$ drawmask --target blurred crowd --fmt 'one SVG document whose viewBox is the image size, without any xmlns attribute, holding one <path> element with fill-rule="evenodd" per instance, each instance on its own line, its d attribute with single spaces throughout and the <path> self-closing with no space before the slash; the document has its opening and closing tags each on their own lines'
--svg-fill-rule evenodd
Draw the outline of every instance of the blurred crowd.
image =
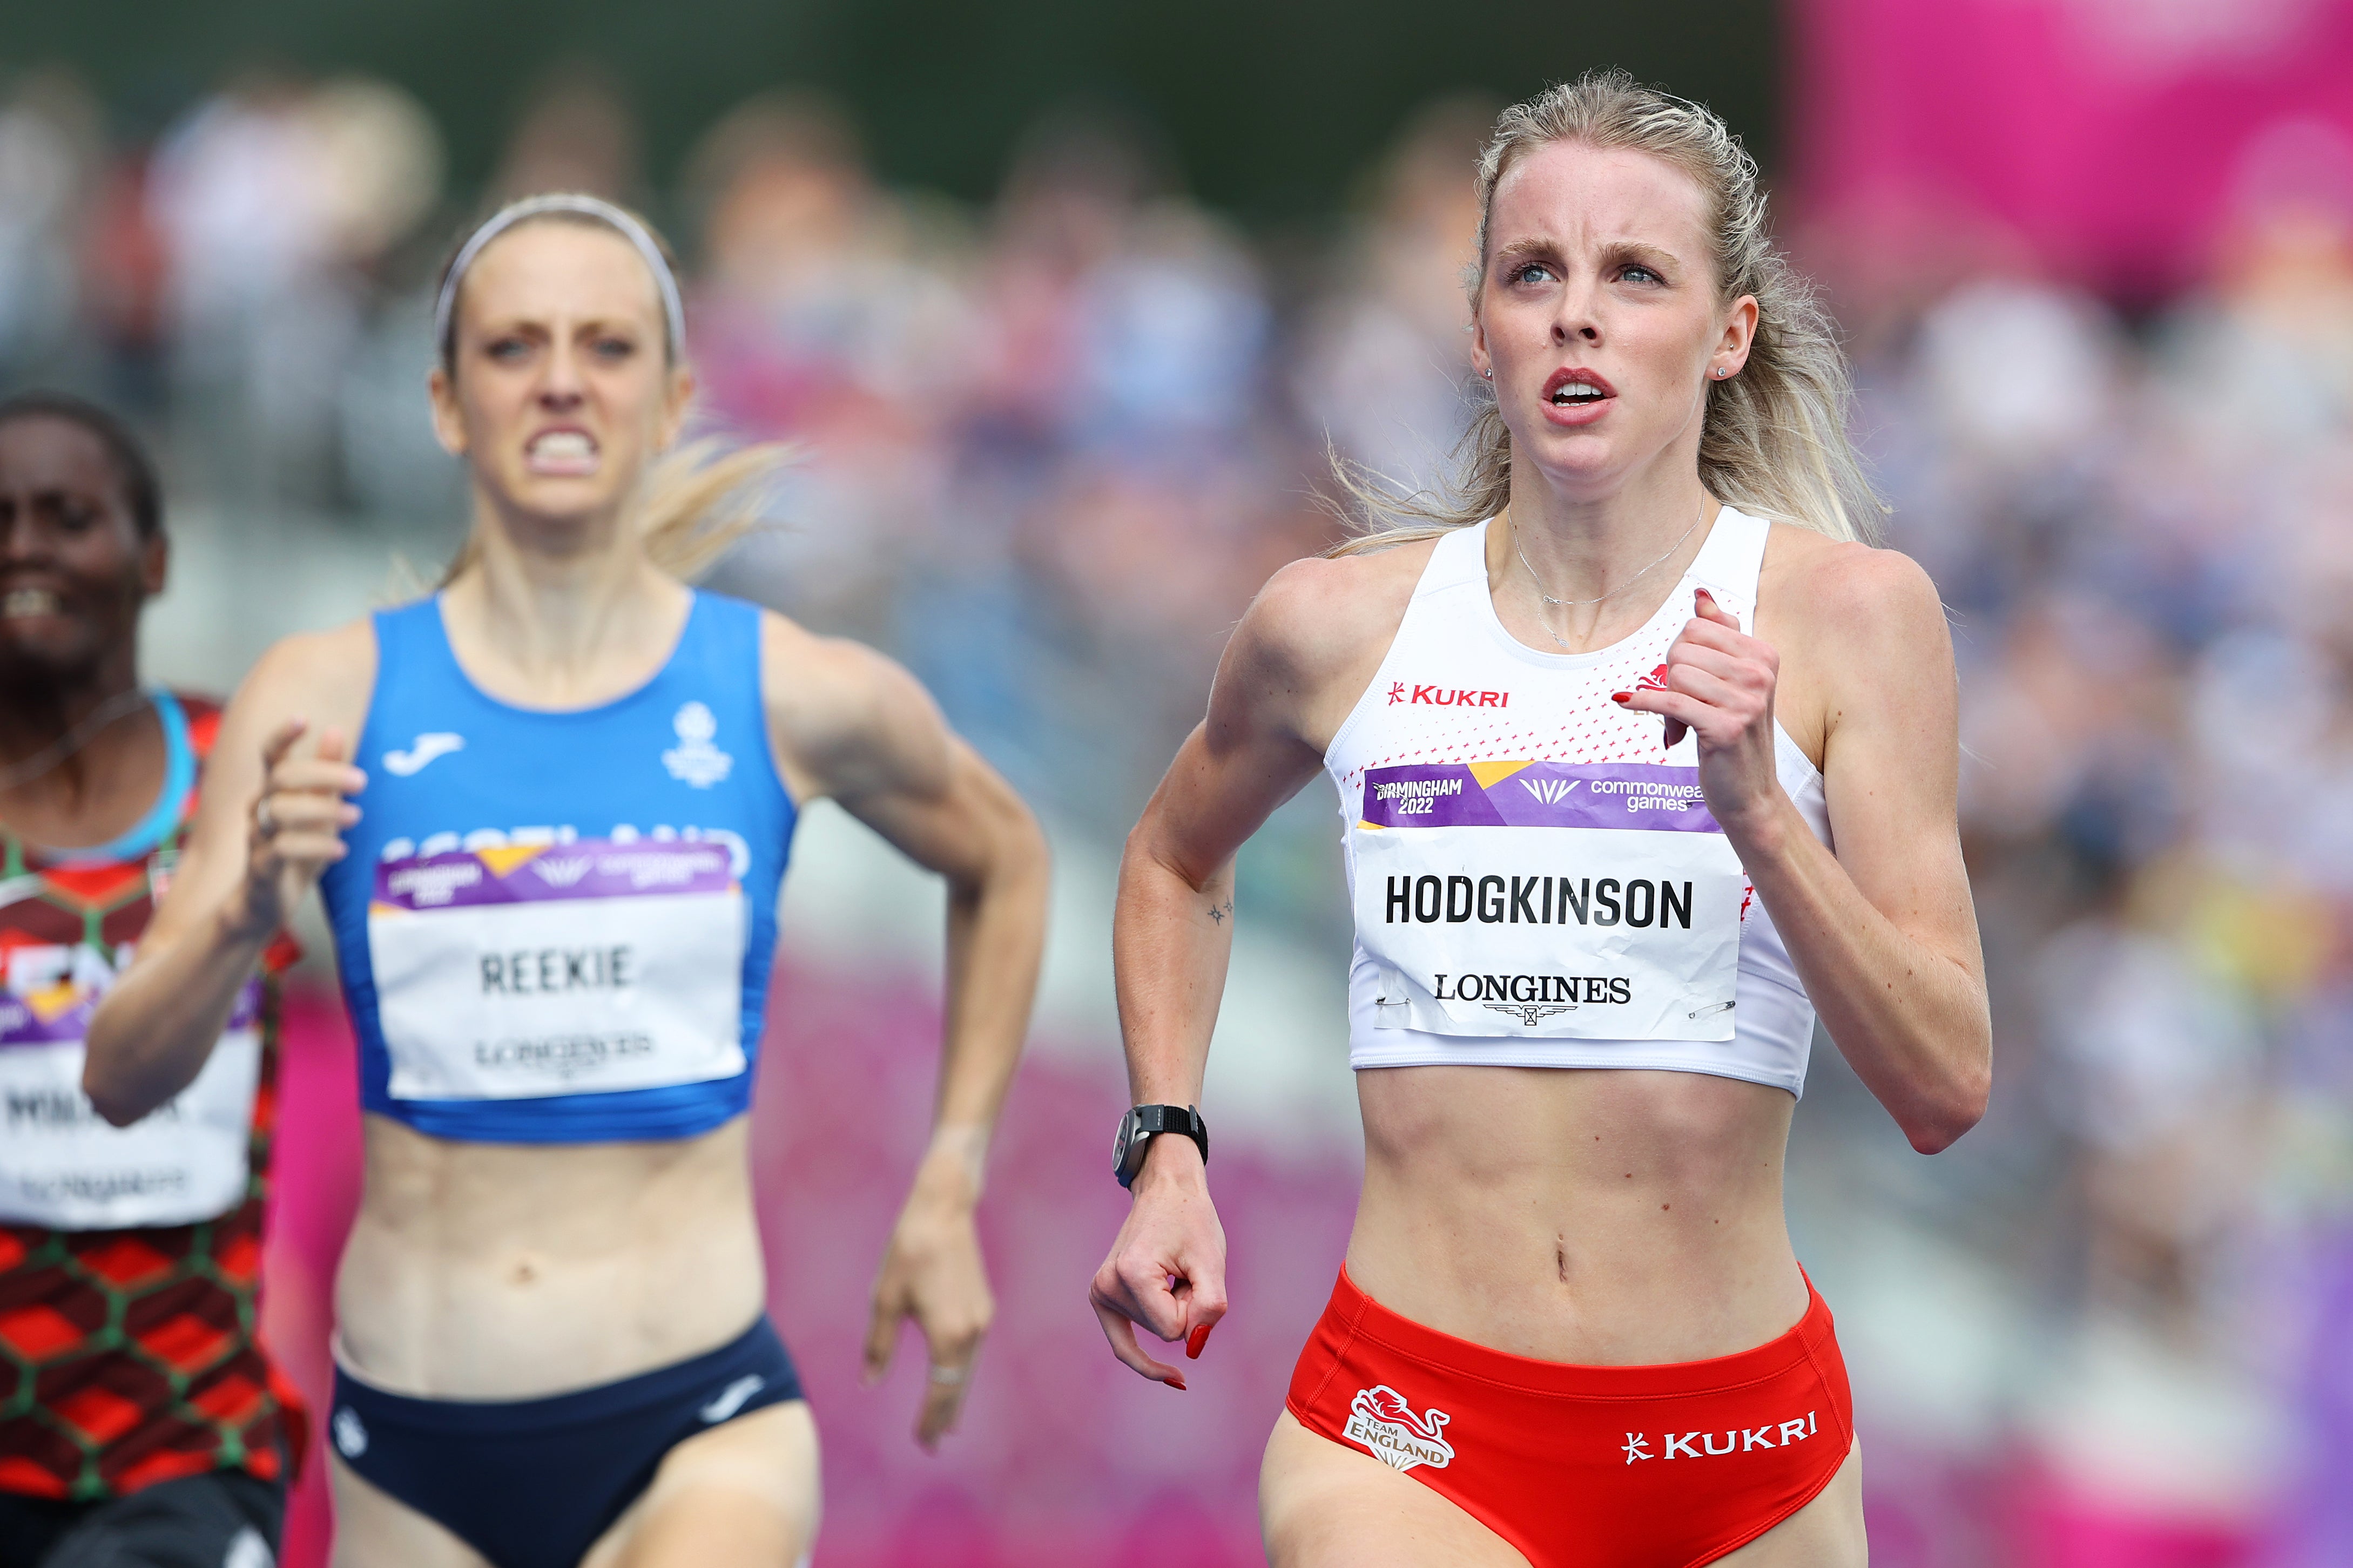
<svg viewBox="0 0 2353 1568">
<path fill-rule="evenodd" d="M 1072 829 L 1113 840 L 1198 712 L 1225 631 L 1271 569 L 1336 537 L 1325 475 L 1334 450 L 1410 486 L 1436 479 L 1471 408 L 1461 279 L 1474 216 L 1468 168 L 1493 105 L 1445 100 L 1409 121 L 1314 240 L 1261 247 L 1191 198 L 1152 128 L 1082 108 L 1040 118 L 985 210 L 881 184 L 849 117 L 819 96 L 765 95 L 725 113 L 665 184 L 647 169 L 625 100 L 594 75 L 552 77 L 527 102 L 486 186 L 453 191 L 431 118 L 385 82 L 251 78 L 191 108 L 149 145 L 111 143 L 99 106 L 68 77 L 32 74 L 0 95 L 0 383 L 77 385 L 142 418 L 166 448 L 176 491 L 223 512 L 262 508 L 452 539 L 463 496 L 424 422 L 427 290 L 445 246 L 472 214 L 530 189 L 586 189 L 641 205 L 670 230 L 685 260 L 702 421 L 723 434 L 799 442 L 807 454 L 718 583 L 890 648 L 929 683 L 957 724 Z M 2103 1510 L 2219 1545 L 2115 1562 L 2344 1561 L 2353 1528 L 2306 1479 L 2353 1465 L 2353 1373 L 2332 1359 L 2353 1304 L 2353 144 L 2310 126 L 2257 150 L 2205 289 L 2125 318 L 1982 232 L 1897 247 L 1892 261 L 1809 236 L 1855 339 L 1863 433 L 1893 510 L 1889 540 L 1928 567 L 1951 611 L 1963 690 L 1963 816 L 1998 1013 L 1996 1110 L 1952 1155 L 1921 1165 L 1830 1062 L 1800 1127 L 1839 1151 L 1842 1201 L 1931 1237 L 2010 1331 L 1968 1390 L 1919 1396 L 1992 1411 L 1946 1446 L 2004 1481 L 2046 1562 L 2099 1561 L 2068 1547 Z M 1338 957 L 1346 937 L 1325 798 L 1314 791 L 1244 858 L 1245 889 Z M 1981 1562 L 1927 1529 L 1913 1563 Z"/>
<path fill-rule="evenodd" d="M 508 144 L 481 190 L 451 190 L 434 123 L 412 97 L 384 82 L 252 77 L 192 107 L 148 146 L 110 146 L 98 105 L 64 76 L 20 79 L 0 107 L 0 381 L 65 381 L 142 416 L 168 446 L 176 492 L 214 507 L 366 518 L 444 541 L 464 501 L 424 419 L 427 290 L 451 237 L 497 201 L 536 189 L 583 189 L 640 205 L 669 231 L 685 263 L 702 422 L 723 435 L 797 442 L 807 456 L 772 502 L 776 525 L 722 569 L 719 584 L 891 647 L 1023 784 L 1106 831 L 1132 813 L 1198 706 L 1226 629 L 1269 572 L 1335 536 L 1317 493 L 1329 438 L 1404 478 L 1428 477 L 1466 417 L 1459 271 L 1470 196 L 1461 174 L 1488 112 L 1476 105 L 1438 104 L 1369 167 L 1353 229 L 1282 279 L 1234 228 L 1189 198 L 1153 130 L 1103 107 L 1044 114 L 1012 153 L 997 202 L 985 211 L 878 184 L 849 120 L 818 95 L 763 95 L 717 120 L 665 186 L 648 179 L 627 102 L 593 73 L 554 74 L 522 104 Z"/>
<path fill-rule="evenodd" d="M 1905 266 L 1858 264 L 1837 235 L 1811 236 L 1841 294 L 1864 387 L 1859 420 L 1893 510 L 1889 540 L 1928 567 L 1951 613 L 1963 694 L 1962 820 L 1997 1012 L 1996 1109 L 1946 1169 L 1912 1173 L 1913 1195 L 2006 1272 L 2038 1342 L 2013 1361 L 2007 1426 L 2060 1514 L 2107 1511 L 2172 1521 L 2170 1551 L 2146 1540 L 2115 1562 L 2336 1562 L 2353 1551 L 2341 1479 L 2353 1460 L 2353 1380 L 2342 1352 L 2353 1274 L 2353 137 L 2306 121 L 2253 144 L 2204 287 L 2126 317 L 2055 281 L 1989 227 L 1947 222 L 1939 244 L 1898 246 Z M 2084 1526 L 2044 1520 L 2058 1540 Z"/>
</svg>

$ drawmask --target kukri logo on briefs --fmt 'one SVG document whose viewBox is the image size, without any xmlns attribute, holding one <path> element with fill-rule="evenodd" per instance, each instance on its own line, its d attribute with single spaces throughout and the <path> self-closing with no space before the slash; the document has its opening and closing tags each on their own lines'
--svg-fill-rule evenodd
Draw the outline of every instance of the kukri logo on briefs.
<svg viewBox="0 0 2353 1568">
<path fill-rule="evenodd" d="M 1734 1427 L 1720 1434 L 1725 1440 L 1721 1447 L 1715 1441 L 1719 1433 L 1709 1431 L 1658 1434 L 1664 1451 L 1653 1452 L 1651 1446 L 1654 1439 L 1651 1434 L 1628 1432 L 1620 1449 L 1627 1465 L 1656 1458 L 1721 1457 L 1789 1446 L 1819 1434 L 1818 1411 L 1810 1410 L 1804 1415 L 1752 1428 Z"/>
</svg>

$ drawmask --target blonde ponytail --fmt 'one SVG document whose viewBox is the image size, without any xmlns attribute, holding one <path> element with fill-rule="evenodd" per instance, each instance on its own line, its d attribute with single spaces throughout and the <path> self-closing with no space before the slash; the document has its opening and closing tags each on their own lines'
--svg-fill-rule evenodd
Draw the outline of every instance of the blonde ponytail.
<svg viewBox="0 0 2353 1568">
<path fill-rule="evenodd" d="M 1479 309 L 1494 188 L 1514 163 L 1540 146 L 1561 141 L 1643 152 L 1676 166 L 1694 180 L 1705 196 L 1721 298 L 1756 297 L 1759 318 L 1747 360 L 1737 376 L 1709 382 L 1698 459 L 1701 480 L 1715 497 L 1746 512 L 1803 526 L 1841 540 L 1874 542 L 1886 509 L 1872 488 L 1846 431 L 1852 384 L 1833 326 L 1812 288 L 1772 242 L 1757 164 L 1719 118 L 1704 107 L 1642 87 L 1615 69 L 1591 72 L 1504 110 L 1477 167 L 1478 258 L 1469 276 L 1472 310 Z M 1335 476 L 1356 503 L 1357 535 L 1330 552 L 1345 555 L 1438 535 L 1497 514 L 1510 499 L 1512 440 L 1490 389 L 1482 389 L 1483 403 L 1455 450 L 1452 471 L 1439 493 L 1407 492 L 1362 466 L 1335 458 Z"/>
<path fill-rule="evenodd" d="M 794 448 L 773 442 L 730 447 L 715 438 L 701 438 L 664 455 L 648 470 L 638 511 L 643 546 L 655 566 L 682 580 L 692 580 L 715 563 L 733 544 L 763 526 L 767 482 L 797 458 Z"/>
</svg>

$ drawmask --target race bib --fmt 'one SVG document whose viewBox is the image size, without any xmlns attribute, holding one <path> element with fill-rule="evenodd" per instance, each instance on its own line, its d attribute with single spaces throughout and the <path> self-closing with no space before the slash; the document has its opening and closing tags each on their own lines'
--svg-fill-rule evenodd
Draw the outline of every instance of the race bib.
<svg viewBox="0 0 2353 1568">
<path fill-rule="evenodd" d="M 1705 805 L 1694 766 L 1498 761 L 1367 769 L 1360 822 L 1353 832 L 1355 917 L 1359 942 L 1380 971 L 1375 1025 L 1454 1036 L 1716 1041 L 1731 1039 L 1746 879 L 1736 855 Z"/>
<path fill-rule="evenodd" d="M 240 994 L 229 1025 L 195 1080 L 178 1095 L 129 1128 L 113 1128 L 100 1119 L 81 1089 L 86 1026 L 99 997 L 93 991 L 62 983 L 51 992 L 0 993 L 0 1220 L 70 1231 L 185 1225 L 217 1218 L 240 1204 L 248 1189 L 251 1121 L 259 1077 L 259 983 L 250 981 Z"/>
<path fill-rule="evenodd" d="M 382 1033 L 391 1060 L 390 1096 L 408 1100 L 507 1100 L 654 1088 L 730 1078 L 746 1069 L 741 1039 L 742 969 L 746 940 L 746 906 L 722 843 L 582 840 L 562 845 L 488 848 L 388 860 L 377 868 L 367 928 Z"/>
</svg>

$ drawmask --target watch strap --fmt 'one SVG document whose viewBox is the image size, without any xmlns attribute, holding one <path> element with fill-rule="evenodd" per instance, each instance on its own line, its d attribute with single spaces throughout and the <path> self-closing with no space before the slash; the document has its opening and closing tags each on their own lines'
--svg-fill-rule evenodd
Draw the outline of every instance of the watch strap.
<svg viewBox="0 0 2353 1568">
<path fill-rule="evenodd" d="M 1129 1157 L 1117 1173 L 1123 1186 L 1127 1186 L 1141 1168 L 1142 1152 L 1153 1136 L 1172 1132 L 1185 1135 L 1195 1142 L 1206 1165 L 1208 1156 L 1208 1139 L 1206 1123 L 1196 1107 L 1156 1104 L 1134 1106 L 1127 1113 L 1135 1130 L 1128 1144 Z"/>
</svg>

